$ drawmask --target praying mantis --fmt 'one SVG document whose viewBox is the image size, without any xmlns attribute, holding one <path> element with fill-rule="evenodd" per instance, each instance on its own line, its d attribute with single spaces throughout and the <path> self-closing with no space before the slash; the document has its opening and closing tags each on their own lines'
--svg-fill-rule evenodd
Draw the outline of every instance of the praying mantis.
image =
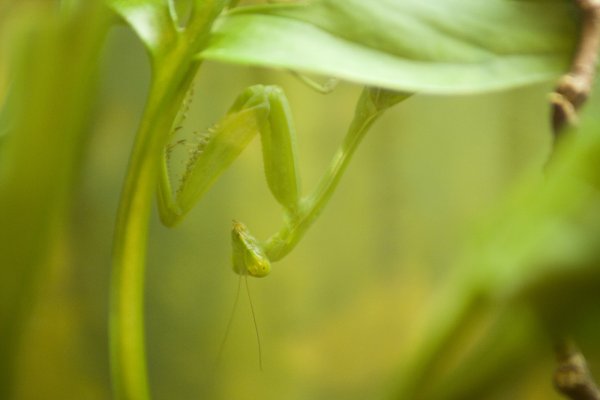
<svg viewBox="0 0 600 400">
<path fill-rule="evenodd" d="M 254 237 L 243 223 L 234 220 L 232 231 L 232 260 L 234 272 L 242 276 L 265 277 L 271 270 L 271 263 L 280 260 L 292 250 L 321 212 L 333 193 L 360 142 L 373 123 L 386 109 L 407 98 L 409 94 L 368 87 L 363 90 L 357 103 L 354 116 L 343 141 L 314 192 L 306 196 L 301 195 L 295 132 L 289 104 L 283 90 L 276 86 L 255 85 L 248 88 L 239 95 L 225 116 L 198 141 L 191 153 L 180 181 L 174 185 L 169 175 L 169 146 L 164 151 L 158 187 L 158 206 L 161 219 L 166 226 L 173 226 L 180 222 L 219 177 L 233 162 L 256 135 L 260 135 L 265 176 L 271 193 L 284 210 L 284 222 L 282 228 L 264 242 Z"/>
</svg>

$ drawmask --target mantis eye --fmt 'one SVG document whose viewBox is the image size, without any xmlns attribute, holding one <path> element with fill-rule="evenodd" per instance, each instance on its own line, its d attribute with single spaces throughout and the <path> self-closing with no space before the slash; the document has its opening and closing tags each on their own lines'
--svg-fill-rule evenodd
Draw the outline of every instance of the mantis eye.
<svg viewBox="0 0 600 400">
<path fill-rule="evenodd" d="M 262 247 L 259 243 L 248 231 L 247 227 L 243 224 L 237 221 L 233 221 L 232 236 L 232 248 L 233 246 L 232 256 L 233 268 L 234 272 L 240 275 L 249 275 L 255 277 L 263 277 L 269 274 L 271 267 L 270 261 L 264 253 Z"/>
</svg>

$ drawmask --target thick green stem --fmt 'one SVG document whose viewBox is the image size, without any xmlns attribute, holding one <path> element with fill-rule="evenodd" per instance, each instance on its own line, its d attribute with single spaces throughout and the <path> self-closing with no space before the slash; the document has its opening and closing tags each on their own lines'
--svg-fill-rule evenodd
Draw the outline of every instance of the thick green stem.
<svg viewBox="0 0 600 400">
<path fill-rule="evenodd" d="M 153 72 L 152 84 L 144 115 L 133 148 L 117 217 L 114 240 L 113 270 L 111 286 L 110 329 L 111 370 L 115 397 L 121 400 L 149 400 L 144 337 L 144 281 L 146 250 L 151 205 L 155 194 L 160 165 L 165 145 L 178 110 L 191 84 L 200 64 L 195 55 L 199 53 L 207 41 L 212 24 L 227 2 L 226 0 L 196 1 L 196 7 L 189 26 L 166 47 L 166 52 L 156 50 L 151 52 Z"/>
<path fill-rule="evenodd" d="M 111 294 L 110 327 L 111 361 L 113 382 L 116 398 L 130 400 L 149 399 L 144 344 L 143 299 L 146 247 L 151 206 L 154 197 L 159 158 L 164 144 L 165 134 L 169 132 L 170 126 L 177 111 L 176 100 L 182 98 L 183 90 L 173 92 L 169 86 L 156 84 L 152 88 L 144 116 L 135 142 L 123 191 L 116 225 Z M 193 69 L 183 76 L 180 80 L 190 80 L 194 73 Z M 159 78 L 154 82 L 162 82 Z"/>
</svg>

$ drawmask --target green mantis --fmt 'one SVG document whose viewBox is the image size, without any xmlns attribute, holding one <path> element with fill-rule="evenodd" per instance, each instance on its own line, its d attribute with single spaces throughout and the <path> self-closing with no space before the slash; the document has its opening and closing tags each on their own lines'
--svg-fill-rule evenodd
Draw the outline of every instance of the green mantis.
<svg viewBox="0 0 600 400">
<path fill-rule="evenodd" d="M 256 85 L 247 89 L 236 99 L 226 115 L 201 139 L 191 154 L 180 182 L 176 186 L 171 182 L 168 174 L 169 150 L 165 151 L 161 169 L 158 196 L 159 210 L 162 222 L 168 226 L 175 226 L 206 192 L 226 168 L 228 168 L 258 132 L 261 138 L 265 176 L 271 193 L 284 210 L 284 222 L 282 228 L 266 241 L 261 241 L 252 236 L 246 226 L 234 220 L 232 232 L 232 255 L 233 269 L 237 274 L 264 277 L 271 271 L 271 262 L 278 261 L 291 251 L 320 213 L 333 193 L 355 150 L 374 121 L 388 108 L 404 99 L 410 95 L 373 88 L 365 88 L 357 103 L 354 118 L 340 147 L 334 156 L 329 167 L 314 192 L 307 196 L 302 197 L 297 164 L 296 138 L 288 102 L 280 87 Z"/>
</svg>

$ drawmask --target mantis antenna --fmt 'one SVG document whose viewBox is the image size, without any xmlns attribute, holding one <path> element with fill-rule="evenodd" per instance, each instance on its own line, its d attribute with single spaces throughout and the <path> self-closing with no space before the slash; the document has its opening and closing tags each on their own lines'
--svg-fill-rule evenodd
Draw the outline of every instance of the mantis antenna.
<svg viewBox="0 0 600 400">
<path fill-rule="evenodd" d="M 227 341 L 231 328 L 239 300 L 239 297 L 241 289 L 241 274 L 238 278 L 238 284 L 235 297 L 234 303 L 232 309 L 230 313 L 226 327 L 225 332 L 222 339 L 217 356 L 216 366 L 218 367 L 222 359 L 223 354 L 225 345 Z"/>
<path fill-rule="evenodd" d="M 234 302 L 226 327 L 226 329 L 217 354 L 217 360 L 216 365 L 218 366 L 222 359 L 224 350 L 231 328 L 238 305 L 241 290 L 242 280 L 242 275 L 238 275 L 238 284 Z M 248 274 L 243 275 L 244 283 L 249 303 L 253 324 L 256 336 L 258 356 L 259 370 L 263 371 L 262 353 L 262 349 L 256 316 L 249 287 L 248 278 L 247 280 Z"/>
<path fill-rule="evenodd" d="M 262 354 L 262 349 L 259 331 L 255 312 L 249 287 L 248 279 L 248 275 L 244 275 L 245 285 L 252 317 L 253 323 L 255 330 L 256 337 L 257 343 L 258 356 L 259 366 L 260 371 L 264 370 L 263 369 Z M 241 275 L 240 278 L 241 280 Z"/>
</svg>

